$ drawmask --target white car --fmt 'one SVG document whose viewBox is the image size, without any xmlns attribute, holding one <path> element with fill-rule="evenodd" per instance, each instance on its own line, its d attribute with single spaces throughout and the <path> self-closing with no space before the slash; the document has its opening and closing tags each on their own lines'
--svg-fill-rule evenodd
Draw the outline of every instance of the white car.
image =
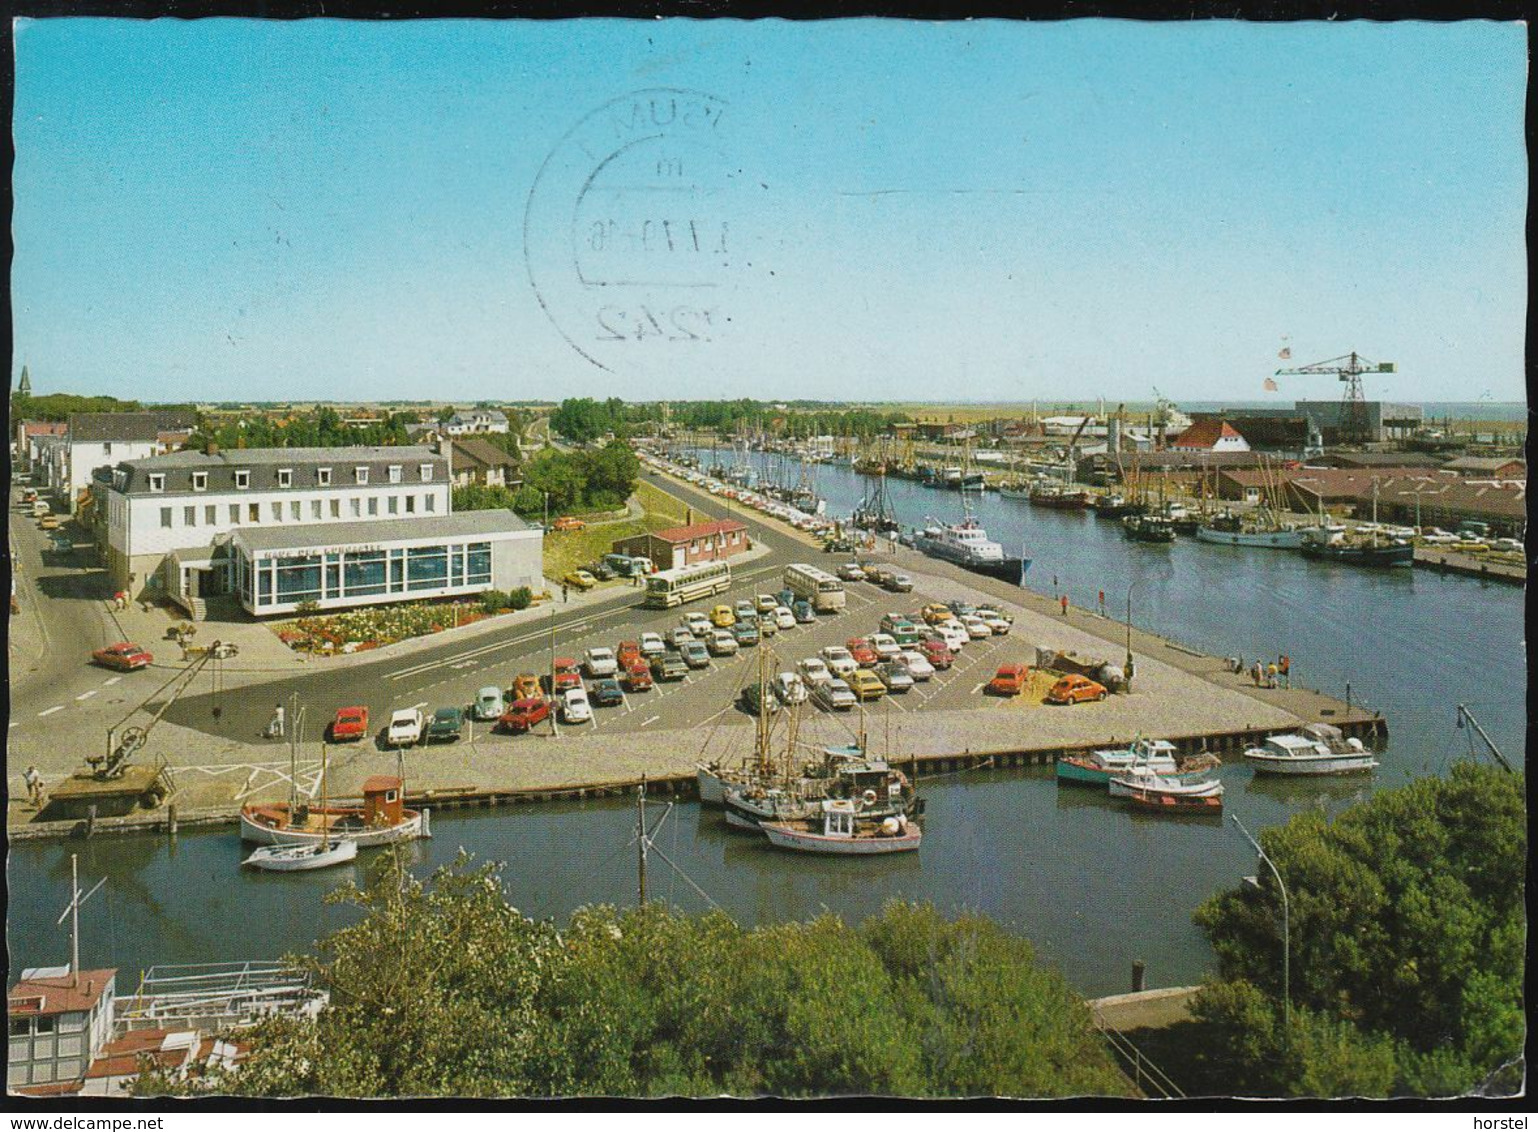
<svg viewBox="0 0 1538 1132">
<path fill-rule="evenodd" d="M 979 609 L 975 615 L 977 619 L 983 622 L 990 630 L 993 635 L 1007 635 L 1012 627 L 1012 623 L 996 611 Z"/>
<path fill-rule="evenodd" d="M 387 729 L 386 737 L 388 745 L 395 747 L 406 747 L 414 745 L 420 740 L 424 724 L 424 718 L 420 710 L 413 708 L 395 710 L 391 716 Z"/>
<path fill-rule="evenodd" d="M 773 685 L 775 693 L 782 702 L 788 705 L 802 704 L 808 697 L 808 690 L 805 683 L 799 675 L 793 672 L 786 671 L 778 674 L 775 679 Z"/>
<path fill-rule="evenodd" d="M 954 619 L 949 619 L 931 627 L 933 631 L 938 634 L 947 646 L 953 652 L 961 650 L 971 638 L 960 622 Z"/>
<path fill-rule="evenodd" d="M 832 682 L 833 674 L 823 660 L 818 657 L 810 657 L 800 661 L 798 667 L 803 681 L 814 688 Z"/>
<path fill-rule="evenodd" d="M 1444 545 L 1459 541 L 1458 536 L 1441 529 L 1431 528 L 1421 535 L 1421 542 L 1432 545 Z"/>
<path fill-rule="evenodd" d="M 618 671 L 617 659 L 613 650 L 606 647 L 595 647 L 587 650 L 585 654 L 585 663 L 590 676 L 596 678 L 616 675 Z"/>
<path fill-rule="evenodd" d="M 905 668 L 914 680 L 919 682 L 928 681 L 934 676 L 935 670 L 932 664 L 918 651 L 907 650 L 899 653 L 894 662 Z"/>
<path fill-rule="evenodd" d="M 794 629 L 796 622 L 793 613 L 788 607 L 782 605 L 776 607 L 772 614 L 779 629 Z"/>
<path fill-rule="evenodd" d="M 713 627 L 708 617 L 701 613 L 695 612 L 687 615 L 684 619 L 683 624 L 697 638 L 706 638 L 713 631 Z"/>
<path fill-rule="evenodd" d="M 824 647 L 819 654 L 835 677 L 844 677 L 857 670 L 858 665 L 848 649 L 842 646 L 833 645 Z"/>
<path fill-rule="evenodd" d="M 639 642 L 640 651 L 644 657 L 651 657 L 661 655 L 667 651 L 665 639 L 659 634 L 654 632 L 644 632 L 640 635 Z"/>
<path fill-rule="evenodd" d="M 1491 544 L 1492 549 L 1521 553 L 1525 553 L 1525 545 L 1522 541 L 1512 538 L 1505 537 L 1495 539 Z"/>
<path fill-rule="evenodd" d="M 869 638 L 869 643 L 871 647 L 882 661 L 893 659 L 902 651 L 895 638 L 885 633 L 876 633 Z"/>
<path fill-rule="evenodd" d="M 773 595 L 765 594 L 758 594 L 755 599 L 756 611 L 760 613 L 766 613 L 771 612 L 776 609 L 778 605 L 778 601 Z"/>
<path fill-rule="evenodd" d="M 589 722 L 592 718 L 591 706 L 585 689 L 579 688 L 572 688 L 565 692 L 562 704 L 562 714 L 563 722 L 570 724 Z"/>
<path fill-rule="evenodd" d="M 992 635 L 992 631 L 986 623 L 974 615 L 969 615 L 959 619 L 964 630 L 972 640 L 986 639 Z"/>
<path fill-rule="evenodd" d="M 863 581 L 866 577 L 864 571 L 857 562 L 850 562 L 838 567 L 837 575 L 842 581 Z"/>
<path fill-rule="evenodd" d="M 485 721 L 498 719 L 505 710 L 505 703 L 501 689 L 495 686 L 485 686 L 478 691 L 472 713 L 477 720 Z"/>
<path fill-rule="evenodd" d="M 725 656 L 735 654 L 739 649 L 739 645 L 732 632 L 717 629 L 706 642 L 708 650 L 712 656 Z"/>
<path fill-rule="evenodd" d="M 817 686 L 812 693 L 813 699 L 827 711 L 850 711 L 857 703 L 856 697 L 848 685 L 841 679 L 834 679 L 828 683 Z"/>
</svg>

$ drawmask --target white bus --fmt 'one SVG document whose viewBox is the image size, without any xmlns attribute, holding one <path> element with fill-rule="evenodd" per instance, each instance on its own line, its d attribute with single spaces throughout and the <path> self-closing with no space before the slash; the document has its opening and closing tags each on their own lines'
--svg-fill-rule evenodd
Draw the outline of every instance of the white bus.
<svg viewBox="0 0 1538 1132">
<path fill-rule="evenodd" d="M 810 603 L 817 613 L 837 612 L 845 607 L 846 597 L 843 583 L 832 575 L 814 566 L 799 563 L 787 566 L 784 572 L 784 585 L 798 597 Z"/>
<path fill-rule="evenodd" d="M 726 561 L 711 561 L 657 572 L 647 577 L 644 605 L 659 608 L 668 608 L 701 598 L 725 592 L 731 585 L 731 567 Z"/>
</svg>

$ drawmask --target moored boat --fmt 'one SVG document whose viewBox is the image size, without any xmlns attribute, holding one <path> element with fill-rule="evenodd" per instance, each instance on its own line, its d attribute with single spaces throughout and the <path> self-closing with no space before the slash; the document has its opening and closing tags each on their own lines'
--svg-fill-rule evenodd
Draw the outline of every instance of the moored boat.
<svg viewBox="0 0 1538 1132">
<path fill-rule="evenodd" d="M 1125 536 L 1136 541 L 1156 543 L 1172 543 L 1176 536 L 1176 530 L 1173 520 L 1162 516 L 1147 514 L 1125 516 L 1122 520 L 1123 532 Z"/>
<path fill-rule="evenodd" d="M 1205 774 L 1199 778 L 1181 777 L 1160 774 L 1143 764 L 1135 764 L 1110 779 L 1108 786 L 1109 794 L 1113 797 L 1128 798 L 1139 793 L 1154 797 L 1189 798 L 1219 796 L 1225 791 L 1222 782 Z"/>
<path fill-rule="evenodd" d="M 1267 737 L 1262 746 L 1246 749 L 1243 753 L 1244 760 L 1258 774 L 1308 776 L 1371 772 L 1381 764 L 1357 738 L 1345 738 L 1339 728 L 1329 724 L 1308 724 L 1298 732 Z"/>
<path fill-rule="evenodd" d="M 1084 756 L 1069 756 L 1057 759 L 1056 778 L 1059 783 L 1105 787 L 1113 777 L 1138 764 L 1147 765 L 1161 775 L 1194 780 L 1207 775 L 1221 763 L 1213 755 L 1196 755 L 1183 761 L 1177 760 L 1177 748 L 1166 740 L 1138 739 L 1125 748 L 1095 750 Z"/>
<path fill-rule="evenodd" d="M 918 850 L 923 835 L 919 824 L 902 814 L 890 815 L 879 819 L 862 817 L 854 799 L 828 799 L 821 802 L 818 813 L 808 818 L 786 821 L 762 822 L 760 827 L 774 846 L 804 852 L 844 855 L 871 855 Z"/>
<path fill-rule="evenodd" d="M 1169 816 L 1209 816 L 1220 817 L 1223 805 L 1221 793 L 1205 795 L 1174 795 L 1137 789 L 1127 796 L 1127 800 L 1134 809 Z"/>
<path fill-rule="evenodd" d="M 429 836 L 428 811 L 405 810 L 403 782 L 399 777 L 380 775 L 368 778 L 363 785 L 363 804 L 359 806 L 307 806 L 290 802 L 249 804 L 242 808 L 240 819 L 242 840 L 259 844 L 284 846 L 315 845 L 337 840 L 351 841 L 363 848 Z"/>
<path fill-rule="evenodd" d="M 1053 484 L 1039 487 L 1030 491 L 1029 500 L 1033 505 L 1066 510 L 1083 510 L 1089 506 L 1089 496 L 1087 492 L 1070 489 L 1066 486 Z"/>
<path fill-rule="evenodd" d="M 1232 512 L 1217 515 L 1198 525 L 1195 538 L 1203 542 L 1226 545 L 1260 547 L 1275 549 L 1299 549 L 1303 544 L 1303 530 L 1271 520 L 1246 521 Z"/>
<path fill-rule="evenodd" d="M 347 863 L 356 859 L 359 843 L 351 838 L 310 844 L 286 845 L 261 845 L 242 861 L 242 865 L 276 872 L 307 871 Z"/>
<path fill-rule="evenodd" d="M 1016 584 L 1022 584 L 1031 559 L 1006 555 L 998 542 L 988 539 L 986 530 L 968 513 L 961 523 L 946 524 L 930 519 L 924 528 L 914 530 L 904 541 L 928 556 L 952 562 L 974 572 Z"/>
<path fill-rule="evenodd" d="M 1305 557 L 1359 566 L 1380 568 L 1411 567 L 1414 560 L 1414 545 L 1407 540 L 1399 538 L 1379 538 L 1375 530 L 1369 536 L 1353 535 L 1338 527 L 1321 527 L 1305 531 L 1300 549 Z"/>
</svg>

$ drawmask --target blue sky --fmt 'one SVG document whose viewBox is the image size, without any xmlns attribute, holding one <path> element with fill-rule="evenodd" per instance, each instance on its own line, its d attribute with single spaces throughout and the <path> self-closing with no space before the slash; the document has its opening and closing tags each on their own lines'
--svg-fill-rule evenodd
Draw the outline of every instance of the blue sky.
<svg viewBox="0 0 1538 1132">
<path fill-rule="evenodd" d="M 1356 351 L 1399 363 L 1398 375 L 1368 380 L 1368 395 L 1411 400 L 1523 400 L 1526 162 L 1522 133 L 1526 39 L 1518 24 L 1242 24 L 635 21 L 376 23 L 55 19 L 16 25 L 14 366 L 28 365 L 37 391 L 101 392 L 152 400 L 765 396 L 903 400 L 1090 398 L 1258 399 L 1284 345 L 1298 364 Z M 1337 395 L 1331 378 L 1282 378 L 1276 401 Z"/>
</svg>

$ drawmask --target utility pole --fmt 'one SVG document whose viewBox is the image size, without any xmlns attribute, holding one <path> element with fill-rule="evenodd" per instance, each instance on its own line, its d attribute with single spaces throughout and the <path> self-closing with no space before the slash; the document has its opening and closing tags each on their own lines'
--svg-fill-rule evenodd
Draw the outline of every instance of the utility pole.
<svg viewBox="0 0 1538 1132">
<path fill-rule="evenodd" d="M 638 889 L 639 905 L 644 906 L 647 901 L 647 857 L 648 843 L 646 831 L 644 809 L 646 789 L 646 776 L 643 774 L 637 797 L 637 812 L 638 818 L 637 833 L 638 855 Z"/>
<path fill-rule="evenodd" d="M 1127 691 L 1130 695 L 1133 675 L 1133 658 L 1131 638 L 1132 626 L 1132 594 L 1140 579 L 1136 579 L 1129 585 L 1126 600 L 1126 652 L 1124 670 Z"/>
</svg>

